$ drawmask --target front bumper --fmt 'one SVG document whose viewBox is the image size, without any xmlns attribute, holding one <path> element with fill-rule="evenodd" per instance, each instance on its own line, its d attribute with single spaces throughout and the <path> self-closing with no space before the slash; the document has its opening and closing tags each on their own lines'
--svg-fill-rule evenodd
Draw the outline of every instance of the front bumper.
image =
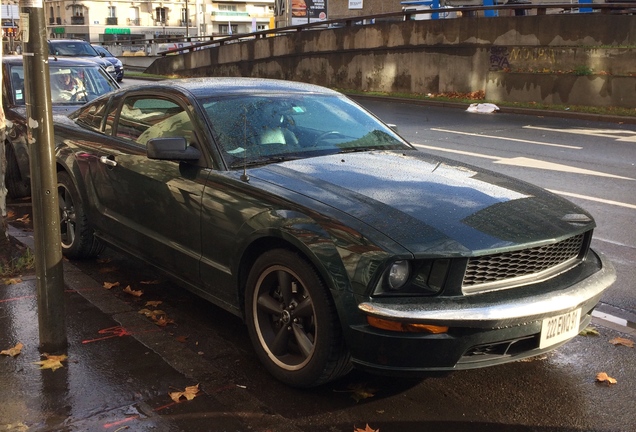
<svg viewBox="0 0 636 432">
<path fill-rule="evenodd" d="M 616 280 L 616 273 L 610 262 L 602 255 L 592 251 L 592 256 L 597 260 L 595 264 L 599 270 L 575 283 L 559 288 L 552 287 L 538 294 L 531 289 L 496 292 L 480 295 L 431 299 L 426 302 L 396 302 L 389 299 L 374 299 L 360 303 L 358 307 L 363 314 L 394 321 L 426 324 L 449 327 L 448 333 L 440 334 L 406 333 L 382 330 L 364 324 L 349 327 L 354 341 L 351 348 L 353 361 L 361 367 L 378 371 L 404 373 L 422 371 L 467 369 L 503 363 L 540 354 L 558 347 L 563 343 L 539 350 L 539 339 L 543 319 L 581 308 L 580 328 L 584 328 L 591 319 L 590 315 L 603 293 Z"/>
</svg>

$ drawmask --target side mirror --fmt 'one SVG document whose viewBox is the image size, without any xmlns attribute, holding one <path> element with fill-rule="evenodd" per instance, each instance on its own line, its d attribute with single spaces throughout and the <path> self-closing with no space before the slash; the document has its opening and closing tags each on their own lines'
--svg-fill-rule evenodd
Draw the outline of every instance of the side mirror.
<svg viewBox="0 0 636 432">
<path fill-rule="evenodd" d="M 147 141 L 147 157 L 150 159 L 184 161 L 198 161 L 201 157 L 201 152 L 194 147 L 187 145 L 187 140 L 183 137 L 171 137 L 167 138 L 154 138 Z"/>
</svg>

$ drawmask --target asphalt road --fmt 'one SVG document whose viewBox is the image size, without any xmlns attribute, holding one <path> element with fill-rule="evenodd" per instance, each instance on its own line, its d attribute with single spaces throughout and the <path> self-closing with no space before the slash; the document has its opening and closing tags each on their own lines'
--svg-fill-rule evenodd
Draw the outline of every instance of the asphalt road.
<svg viewBox="0 0 636 432">
<path fill-rule="evenodd" d="M 188 371 L 189 375 L 204 381 L 216 381 L 244 388 L 251 405 L 233 405 L 232 397 L 227 399 L 228 409 L 241 419 L 249 419 L 255 407 L 261 412 L 276 414 L 282 419 L 279 430 L 348 432 L 366 425 L 381 432 L 424 431 L 472 432 L 476 431 L 547 432 L 627 432 L 636 430 L 636 352 L 634 348 L 613 345 L 609 341 L 617 336 L 636 340 L 636 332 L 624 325 L 595 320 L 599 336 L 579 336 L 554 352 L 540 358 L 485 369 L 430 375 L 418 380 L 406 380 L 378 377 L 355 371 L 339 381 L 311 390 L 291 389 L 277 382 L 261 367 L 252 350 L 246 329 L 238 318 L 195 297 L 163 277 L 151 267 L 108 250 L 99 259 L 73 263 L 98 282 L 119 282 L 120 287 L 110 291 L 113 296 L 141 310 L 148 300 L 162 300 L 161 307 L 174 322 L 163 329 L 165 338 L 178 340 L 184 353 L 196 353 L 206 368 Z M 365 105 L 385 121 L 397 124 L 402 134 L 422 149 L 515 176 L 566 195 L 592 212 L 599 224 L 594 246 L 609 256 L 618 269 L 619 279 L 603 299 L 604 305 L 617 317 L 632 317 L 636 309 L 634 290 L 636 233 L 633 229 L 636 209 L 634 127 L 559 119 L 497 114 L 488 115 L 470 114 L 462 110 L 369 101 Z M 618 381 L 613 385 L 595 382 L 598 372 L 605 372 Z M 152 349 L 162 358 L 178 359 L 179 353 L 163 351 L 160 345 Z M 130 285 L 133 290 L 143 289 L 144 296 L 139 298 L 123 293 L 121 288 Z M 206 413 L 190 413 L 194 417 Z"/>
</svg>

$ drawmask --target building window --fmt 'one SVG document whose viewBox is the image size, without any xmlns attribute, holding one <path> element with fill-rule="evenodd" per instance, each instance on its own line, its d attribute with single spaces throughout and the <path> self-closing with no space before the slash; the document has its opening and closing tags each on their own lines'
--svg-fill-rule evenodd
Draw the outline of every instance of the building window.
<svg viewBox="0 0 636 432">
<path fill-rule="evenodd" d="M 267 25 L 260 24 L 258 25 L 257 26 L 257 31 L 261 31 L 269 29 Z"/>
<path fill-rule="evenodd" d="M 155 19 L 157 22 L 164 23 L 165 25 L 166 20 L 167 12 L 166 8 L 160 7 L 155 9 Z"/>
<path fill-rule="evenodd" d="M 117 17 L 116 8 L 115 6 L 108 6 L 108 16 L 109 18 L 113 18 Z"/>
<path fill-rule="evenodd" d="M 230 35 L 238 33 L 238 25 L 219 24 L 219 33 L 222 34 L 226 34 Z"/>
<path fill-rule="evenodd" d="M 237 5 L 229 4 L 219 4 L 218 6 L 218 10 L 221 11 L 231 11 L 236 12 L 237 10 Z"/>
</svg>

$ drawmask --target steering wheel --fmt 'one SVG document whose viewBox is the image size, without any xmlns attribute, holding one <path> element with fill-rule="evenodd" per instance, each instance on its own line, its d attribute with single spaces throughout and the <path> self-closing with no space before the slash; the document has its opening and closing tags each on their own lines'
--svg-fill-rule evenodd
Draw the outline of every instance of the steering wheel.
<svg viewBox="0 0 636 432">
<path fill-rule="evenodd" d="M 316 139 L 314 143 L 314 146 L 320 146 L 321 142 L 331 138 L 346 137 L 345 135 L 337 131 L 328 131 L 319 135 Z"/>
</svg>

